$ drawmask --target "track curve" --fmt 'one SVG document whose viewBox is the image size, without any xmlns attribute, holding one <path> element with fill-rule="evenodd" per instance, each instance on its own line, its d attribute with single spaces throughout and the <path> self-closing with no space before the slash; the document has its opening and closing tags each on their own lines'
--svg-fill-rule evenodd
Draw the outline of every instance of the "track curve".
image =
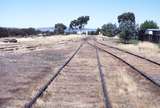
<svg viewBox="0 0 160 108">
<path fill-rule="evenodd" d="M 145 78 L 155 85 L 159 87 L 160 87 L 160 84 L 154 80 L 153 81 L 152 77 L 148 76 L 148 75 L 141 71 L 137 68 L 123 59 L 112 53 L 96 45 L 90 44 L 92 43 L 87 42 L 88 44 L 95 48 L 99 48 L 98 49 L 111 55 L 118 59 L 127 65 L 134 70 L 140 74 Z"/>
</svg>

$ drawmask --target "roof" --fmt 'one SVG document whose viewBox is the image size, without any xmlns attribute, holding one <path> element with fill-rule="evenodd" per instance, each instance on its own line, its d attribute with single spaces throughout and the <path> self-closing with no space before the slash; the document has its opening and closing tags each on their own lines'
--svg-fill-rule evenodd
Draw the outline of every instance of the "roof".
<svg viewBox="0 0 160 108">
<path fill-rule="evenodd" d="M 160 29 L 148 29 L 145 31 L 160 31 Z"/>
</svg>

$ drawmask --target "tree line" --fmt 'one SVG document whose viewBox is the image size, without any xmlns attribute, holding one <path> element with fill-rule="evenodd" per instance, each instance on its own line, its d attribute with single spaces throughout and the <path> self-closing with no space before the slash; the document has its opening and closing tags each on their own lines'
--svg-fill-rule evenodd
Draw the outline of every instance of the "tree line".
<svg viewBox="0 0 160 108">
<path fill-rule="evenodd" d="M 48 31 L 44 32 L 43 32 L 39 30 L 37 30 L 33 28 L 25 28 L 21 29 L 17 28 L 8 28 L 0 27 L 0 37 L 11 37 L 13 36 L 26 37 L 34 35 L 42 34 L 45 35 L 55 35 L 64 34 L 66 29 L 67 29 L 67 26 L 62 23 L 57 23 L 56 25 L 55 23 L 54 30 L 53 32 Z M 69 29 L 70 33 L 75 33 L 72 31 L 77 30 L 82 30 L 84 27 L 88 22 L 90 18 L 89 16 L 82 16 L 78 17 L 78 18 L 71 21 L 69 25 Z"/>
<path fill-rule="evenodd" d="M 157 29 L 159 28 L 156 22 L 148 20 L 147 20 L 139 26 L 136 22 L 135 14 L 131 12 L 125 12 L 127 13 L 123 13 L 117 17 L 118 25 L 110 23 L 106 24 L 104 24 L 101 28 L 97 28 L 97 30 L 95 31 L 91 31 L 87 33 L 90 35 L 98 35 L 100 33 L 105 36 L 112 37 L 118 35 L 120 39 L 123 43 L 129 43 L 130 40 L 137 40 L 140 33 L 145 33 L 143 32 L 147 29 Z M 70 33 L 73 33 L 74 30 L 78 30 L 81 31 L 87 24 L 90 19 L 90 17 L 88 16 L 81 16 L 76 19 L 72 20 L 69 25 L 69 29 Z M 55 31 L 54 29 L 55 34 L 64 34 L 66 29 L 67 29 L 67 26 L 62 23 L 59 23 L 55 25 Z"/>
<path fill-rule="evenodd" d="M 148 20 L 147 20 L 139 26 L 136 22 L 135 14 L 131 12 L 125 12 L 127 13 L 123 13 L 117 17 L 118 25 L 110 23 L 106 24 L 105 24 L 100 28 L 99 28 L 95 31 L 91 31 L 90 30 L 89 35 L 97 35 L 100 33 L 105 36 L 113 37 L 117 34 L 120 38 L 122 42 L 127 43 L 131 40 L 133 39 L 137 39 L 139 34 L 142 33 L 144 33 L 146 29 L 157 29 L 159 28 L 156 22 Z M 18 36 L 29 36 L 36 35 L 42 33 L 46 35 L 54 35 L 65 34 L 66 32 L 67 26 L 62 23 L 56 23 L 54 27 L 54 31 L 52 32 L 44 32 L 37 30 L 33 28 L 17 29 L 19 28 L 6 28 L 0 27 L 0 37 Z M 81 16 L 71 21 L 68 27 L 69 34 L 74 34 L 76 30 L 77 31 L 81 31 L 87 25 L 90 18 L 89 16 Z"/>
<path fill-rule="evenodd" d="M 41 32 L 38 30 L 33 29 L 35 28 L 25 28 L 21 29 L 15 28 L 8 28 L 0 27 L 0 37 L 9 37 L 16 36 L 23 37 L 27 36 L 36 35 L 39 33 Z"/>
<path fill-rule="evenodd" d="M 135 14 L 131 12 L 126 12 L 128 13 L 124 13 L 118 16 L 117 18 L 119 26 L 117 28 L 117 25 L 115 24 L 110 23 L 106 24 L 104 24 L 101 28 L 101 33 L 105 36 L 114 37 L 112 36 L 118 35 L 123 43 L 129 43 L 130 40 L 137 40 L 138 38 L 139 33 L 144 33 L 146 29 L 157 29 L 159 28 L 156 22 L 155 22 L 151 20 L 147 20 L 139 26 L 137 23 L 136 25 Z"/>
</svg>

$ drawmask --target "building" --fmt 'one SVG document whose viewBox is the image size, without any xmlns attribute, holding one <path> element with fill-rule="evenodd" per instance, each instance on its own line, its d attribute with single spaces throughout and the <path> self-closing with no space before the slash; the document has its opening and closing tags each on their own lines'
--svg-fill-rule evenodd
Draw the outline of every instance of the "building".
<svg viewBox="0 0 160 108">
<path fill-rule="evenodd" d="M 148 41 L 158 43 L 160 43 L 160 29 L 148 29 L 144 31 L 140 31 L 139 35 L 139 39 L 143 41 Z"/>
</svg>

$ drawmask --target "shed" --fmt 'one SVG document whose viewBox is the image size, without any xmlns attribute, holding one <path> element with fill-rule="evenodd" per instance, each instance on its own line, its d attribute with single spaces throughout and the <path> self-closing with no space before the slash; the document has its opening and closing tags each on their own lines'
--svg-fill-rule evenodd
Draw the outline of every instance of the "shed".
<svg viewBox="0 0 160 108">
<path fill-rule="evenodd" d="M 141 32 L 139 36 L 140 40 L 145 41 L 149 41 L 153 42 L 160 43 L 160 29 L 148 29 L 146 30 Z"/>
</svg>

